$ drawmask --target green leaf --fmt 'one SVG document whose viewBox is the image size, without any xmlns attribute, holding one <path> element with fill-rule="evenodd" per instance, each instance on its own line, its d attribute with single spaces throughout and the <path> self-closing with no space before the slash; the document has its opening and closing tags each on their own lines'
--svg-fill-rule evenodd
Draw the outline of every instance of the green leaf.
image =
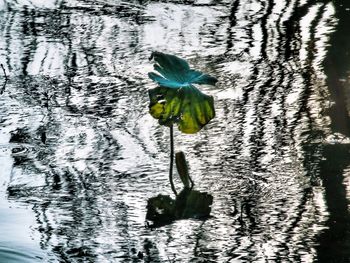
<svg viewBox="0 0 350 263">
<path fill-rule="evenodd" d="M 168 126 L 172 125 L 176 123 L 180 131 L 191 134 L 197 132 L 209 122 L 215 116 L 214 103 L 213 97 L 202 93 L 199 89 L 192 85 L 193 83 L 214 85 L 217 81 L 216 78 L 210 76 L 195 70 L 191 69 L 186 61 L 175 56 L 158 52 L 154 52 L 152 55 L 156 63 L 154 67 L 162 76 L 152 72 L 148 76 L 160 85 L 153 89 L 149 90 L 150 106 L 150 113 L 154 118 L 158 119 L 160 124 Z"/>
<path fill-rule="evenodd" d="M 205 95 L 194 86 L 189 86 L 185 88 L 177 88 L 159 87 L 149 90 L 150 103 L 149 107 L 150 109 L 150 113 L 154 118 L 158 119 L 160 124 L 168 126 L 172 125 L 176 123 L 180 131 L 191 134 L 197 132 L 209 122 L 215 116 L 214 105 L 214 101 L 212 96 Z"/>
<path fill-rule="evenodd" d="M 211 76 L 195 70 L 191 69 L 186 61 L 173 55 L 166 54 L 159 52 L 153 52 L 151 58 L 153 58 L 156 63 L 154 65 L 154 69 L 161 74 L 161 76 L 157 74 L 152 72 L 148 74 L 150 78 L 162 86 L 173 88 L 190 86 L 192 84 L 202 84 L 215 85 L 217 79 Z"/>
</svg>

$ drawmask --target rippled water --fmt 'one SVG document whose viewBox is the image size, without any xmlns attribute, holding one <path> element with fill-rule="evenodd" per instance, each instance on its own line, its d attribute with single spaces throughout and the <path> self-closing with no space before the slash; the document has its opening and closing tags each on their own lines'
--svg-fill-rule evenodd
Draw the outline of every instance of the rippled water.
<svg viewBox="0 0 350 263">
<path fill-rule="evenodd" d="M 348 92 L 350 60 L 348 32 L 350 3 L 343 1 L 289 0 L 238 0 L 150 1 L 0 0 L 0 59 L 10 79 L 1 78 L 0 116 L 0 262 L 332 262 L 350 262 L 350 231 L 348 210 L 350 193 L 350 180 Z M 176 149 L 185 151 L 197 189 L 213 194 L 212 217 L 205 221 L 183 220 L 155 229 L 146 228 L 145 220 L 147 199 L 160 194 L 171 194 L 168 178 L 169 130 L 159 125 L 148 113 L 148 89 L 155 86 L 146 76 L 152 67 L 148 59 L 153 50 L 175 54 L 188 60 L 193 67 L 216 76 L 220 80 L 216 87 L 204 87 L 205 92 L 214 96 L 217 116 L 206 128 L 196 135 L 176 134 Z"/>
</svg>

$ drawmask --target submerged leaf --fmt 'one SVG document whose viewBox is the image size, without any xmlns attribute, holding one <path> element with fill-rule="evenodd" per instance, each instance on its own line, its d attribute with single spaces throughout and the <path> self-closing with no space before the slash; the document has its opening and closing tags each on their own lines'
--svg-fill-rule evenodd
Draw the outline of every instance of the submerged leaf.
<svg viewBox="0 0 350 263">
<path fill-rule="evenodd" d="M 154 118 L 159 119 L 159 124 L 169 126 L 177 122 L 179 130 L 185 133 L 196 133 L 210 121 L 215 116 L 214 103 L 213 97 L 204 94 L 192 84 L 205 84 L 214 85 L 217 81 L 217 79 L 208 75 L 195 70 L 190 69 L 188 63 L 184 60 L 175 56 L 158 52 L 154 52 L 152 55 L 156 63 L 154 66 L 155 70 L 159 72 L 161 76 L 153 72 L 149 73 L 149 77 L 161 86 L 149 90 L 150 104 L 150 113 Z"/>
</svg>

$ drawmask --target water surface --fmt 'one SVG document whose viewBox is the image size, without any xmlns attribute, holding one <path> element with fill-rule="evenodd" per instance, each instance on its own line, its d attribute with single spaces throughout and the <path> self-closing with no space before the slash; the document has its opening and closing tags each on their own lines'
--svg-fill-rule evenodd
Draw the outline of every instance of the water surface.
<svg viewBox="0 0 350 263">
<path fill-rule="evenodd" d="M 295 262 L 346 262 L 349 258 L 349 162 L 348 67 L 346 56 L 349 42 L 346 29 L 349 16 L 345 1 L 288 0 L 210 1 L 92 1 L 4 1 L 0 2 L 0 60 L 10 78 L 2 87 L 0 98 L 0 216 L 0 261 L 13 262 Z M 199 133 L 194 135 L 175 134 L 176 149 L 185 151 L 197 189 L 213 194 L 212 217 L 206 220 L 183 220 L 155 229 L 145 227 L 146 199 L 160 194 L 171 194 L 168 178 L 169 130 L 159 125 L 148 113 L 148 89 L 155 86 L 146 76 L 153 66 L 148 59 L 153 50 L 175 54 L 188 60 L 193 67 L 218 77 L 217 87 L 202 87 L 203 91 L 215 97 L 216 118 Z"/>
</svg>

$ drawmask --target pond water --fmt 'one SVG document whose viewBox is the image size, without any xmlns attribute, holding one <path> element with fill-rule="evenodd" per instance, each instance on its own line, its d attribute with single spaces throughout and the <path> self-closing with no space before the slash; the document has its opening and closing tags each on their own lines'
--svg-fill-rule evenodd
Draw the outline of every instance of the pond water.
<svg viewBox="0 0 350 263">
<path fill-rule="evenodd" d="M 350 20 L 350 1 L 298 0 L 193 0 L 189 1 L 47 0 L 0 0 L 0 60 L 8 77 L 7 82 L 1 69 L 0 100 L 0 262 L 350 262 L 350 256 L 350 138 L 349 101 L 350 37 L 347 30 Z M 160 51 L 177 55 L 189 61 L 190 65 L 219 79 L 216 87 L 203 86 L 202 90 L 215 97 L 216 117 L 201 131 L 194 135 L 185 135 L 175 130 L 175 148 L 186 153 L 193 179 L 198 190 L 212 194 L 214 198 L 211 217 L 206 220 L 185 219 L 157 228 L 148 228 L 145 221 L 147 199 L 160 194 L 171 194 L 168 178 L 169 128 L 160 126 L 148 113 L 148 89 L 156 86 L 147 76 L 153 65 L 148 59 L 152 51 Z M 180 179 L 175 175 L 175 184 L 180 187 Z"/>
</svg>

